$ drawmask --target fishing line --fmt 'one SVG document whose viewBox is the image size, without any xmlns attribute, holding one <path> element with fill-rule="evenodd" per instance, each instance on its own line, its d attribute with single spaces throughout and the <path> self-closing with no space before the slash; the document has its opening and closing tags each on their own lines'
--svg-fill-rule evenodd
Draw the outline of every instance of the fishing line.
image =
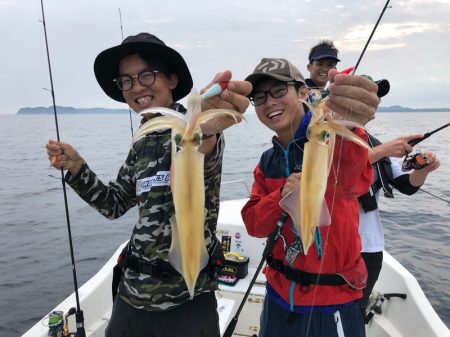
<svg viewBox="0 0 450 337">
<path fill-rule="evenodd" d="M 422 188 L 420 188 L 419 191 L 423 192 L 440 200 L 447 203 L 449 205 L 450 205 L 450 201 L 435 195 L 427 191 Z"/>
<path fill-rule="evenodd" d="M 76 315 L 77 337 L 85 337 L 84 321 L 83 312 L 80 308 L 75 262 L 71 230 L 66 188 L 64 177 L 63 167 L 61 167 L 61 179 L 63 191 L 66 219 L 69 239 L 69 243 L 72 267 L 73 279 L 74 286 L 75 290 L 75 294 L 77 310 L 75 314 Z M 59 127 L 57 114 L 54 89 L 51 66 L 48 42 L 47 34 L 43 0 L 40 0 L 41 4 L 42 20 L 44 31 L 46 49 L 49 73 L 51 87 L 51 91 L 57 138 L 58 142 L 60 141 Z"/>
<path fill-rule="evenodd" d="M 294 161 L 294 166 L 293 170 L 295 171 L 296 168 L 298 163 L 297 164 L 296 153 L 296 149 L 300 150 L 302 153 L 304 152 L 302 148 L 296 143 L 295 136 L 295 132 L 293 128 L 293 123 L 296 112 L 291 115 L 291 121 L 290 126 L 291 136 L 294 146 L 294 153 L 293 157 Z M 304 114 L 303 116 L 300 120 L 306 115 L 306 112 L 304 110 Z M 289 162 L 289 158 L 287 158 L 287 165 Z M 301 100 L 300 103 L 301 104 L 302 104 Z"/>
<path fill-rule="evenodd" d="M 134 134 L 133 125 L 131 109 L 128 105 L 129 115 L 130 123 L 131 135 L 133 139 Z M 120 8 L 118 8 L 120 24 L 121 34 L 121 43 L 124 39 L 123 30 L 122 19 L 121 12 Z"/>
<path fill-rule="evenodd" d="M 327 231 L 325 239 L 325 243 L 322 248 L 322 258 L 320 262 L 318 275 L 317 278 L 317 284 L 321 277 L 321 272 L 323 268 L 323 265 L 326 253 L 326 250 L 328 246 L 329 236 L 331 229 L 331 220 L 333 217 L 335 201 L 338 182 L 339 172 L 343 146 L 344 141 L 344 137 L 341 137 L 341 143 L 340 141 L 338 160 L 336 165 L 336 169 L 333 164 L 332 166 L 333 172 L 335 177 L 333 195 L 330 212 L 330 224 Z M 313 312 L 313 305 L 311 308 L 310 315 L 308 319 L 307 329 L 306 336 L 308 336 L 311 325 L 312 316 Z M 315 286 L 312 302 L 314 304 L 317 295 L 318 287 L 319 286 Z M 332 162 L 335 158 L 331 158 Z M 338 137 L 338 135 L 335 136 Z"/>
<path fill-rule="evenodd" d="M 248 193 L 246 197 L 250 197 L 251 191 L 245 180 L 241 179 L 237 180 L 234 180 L 223 182 L 222 181 L 221 185 L 225 185 L 235 183 L 242 183 L 245 187 Z M 248 172 L 248 174 L 251 174 L 251 172 Z"/>
</svg>

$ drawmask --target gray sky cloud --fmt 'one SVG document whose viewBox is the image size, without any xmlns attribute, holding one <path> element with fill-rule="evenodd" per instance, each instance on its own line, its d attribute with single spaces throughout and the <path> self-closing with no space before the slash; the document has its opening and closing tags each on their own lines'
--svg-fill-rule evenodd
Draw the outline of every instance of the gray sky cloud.
<svg viewBox="0 0 450 337">
<path fill-rule="evenodd" d="M 307 56 L 311 46 L 323 38 L 333 39 L 340 51 L 341 69 L 354 65 L 384 5 L 386 0 L 337 1 L 327 0 L 293 0 L 281 1 L 273 0 L 221 1 L 199 0 L 195 1 L 171 0 L 164 1 L 110 0 L 71 1 L 67 0 L 45 0 L 46 18 L 57 105 L 80 107 L 125 107 L 109 98 L 100 90 L 93 73 L 93 62 L 98 53 L 121 42 L 118 8 L 121 8 L 124 36 L 144 31 L 154 33 L 183 55 L 192 71 L 195 87 L 200 88 L 207 84 L 217 72 L 231 68 L 236 78 L 243 78 L 250 73 L 262 57 L 284 57 L 290 59 L 306 75 Z M 450 54 L 450 26 L 446 19 L 450 16 L 450 0 L 409 0 L 405 1 L 391 1 L 392 8 L 387 10 L 358 70 L 359 74 L 369 74 L 376 78 L 387 77 L 391 83 L 391 92 L 382 100 L 382 105 L 401 105 L 415 107 L 450 107 L 450 97 L 447 93 L 450 80 L 449 72 Z M 2 46 L 0 57 L 2 71 L 0 113 L 15 113 L 21 106 L 51 106 L 51 96 L 43 88 L 50 88 L 39 1 L 0 0 L 0 39 Z"/>
</svg>

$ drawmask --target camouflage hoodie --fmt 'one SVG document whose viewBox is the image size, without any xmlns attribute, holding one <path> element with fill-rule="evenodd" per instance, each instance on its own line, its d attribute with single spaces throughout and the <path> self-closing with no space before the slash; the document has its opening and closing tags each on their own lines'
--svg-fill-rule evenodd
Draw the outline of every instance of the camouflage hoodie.
<svg viewBox="0 0 450 337">
<path fill-rule="evenodd" d="M 137 204 L 139 210 L 139 217 L 131 235 L 130 248 L 133 255 L 148 262 L 158 259 L 167 261 L 171 240 L 171 226 L 169 220 L 175 213 L 170 186 L 171 144 L 171 131 L 167 130 L 149 134 L 134 144 L 130 150 L 125 162 L 119 170 L 116 180 L 105 185 L 85 163 L 76 176 L 66 174 L 66 180 L 79 196 L 106 217 L 112 219 L 118 218 Z M 170 281 L 157 279 L 146 274 L 142 274 L 126 268 L 119 287 L 119 296 L 136 308 L 154 311 L 159 311 L 178 306 L 188 301 L 189 294 L 182 276 L 171 277 Z M 219 207 L 219 196 L 224 144 L 223 134 L 219 136 L 215 150 L 205 158 L 204 170 L 205 182 L 205 207 L 207 211 L 205 221 L 205 240 L 209 250 L 215 236 Z M 202 271 L 198 278 L 195 290 L 196 294 L 217 290 L 217 282 Z"/>
</svg>

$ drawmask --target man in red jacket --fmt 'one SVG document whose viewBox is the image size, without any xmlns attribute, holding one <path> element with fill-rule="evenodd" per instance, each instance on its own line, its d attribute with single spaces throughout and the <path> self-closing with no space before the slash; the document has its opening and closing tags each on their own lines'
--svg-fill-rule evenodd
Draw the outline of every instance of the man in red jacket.
<svg viewBox="0 0 450 337">
<path fill-rule="evenodd" d="M 358 227 L 359 211 L 357 197 L 367 192 L 373 177 L 372 170 L 366 149 L 352 142 L 337 137 L 333 161 L 328 180 L 325 198 L 331 217 L 331 224 L 316 230 L 314 243 L 305 255 L 302 251 L 301 238 L 290 219 L 284 223 L 264 271 L 267 279 L 267 293 L 261 318 L 260 337 L 365 336 L 364 323 L 356 300 L 361 297 L 367 274 L 360 252 L 361 248 Z M 253 73 L 245 79 L 253 84 L 253 90 L 249 97 L 261 122 L 276 133 L 272 141 L 274 146 L 264 152 L 254 172 L 254 181 L 250 199 L 242 210 L 242 215 L 249 234 L 256 237 L 267 237 L 274 231 L 277 222 L 283 212 L 279 205 L 280 199 L 300 185 L 304 143 L 308 141 L 305 133 L 312 115 L 300 101 L 300 89 L 305 83 L 302 74 L 287 59 L 265 59 L 258 64 Z M 350 117 L 361 124 L 372 119 L 379 101 L 376 84 L 360 76 L 348 75 L 338 75 L 336 70 L 330 70 L 329 77 L 334 81 L 329 87 L 330 93 L 327 105 L 338 115 Z M 353 132 L 364 139 L 366 135 L 362 129 L 355 128 Z"/>
</svg>

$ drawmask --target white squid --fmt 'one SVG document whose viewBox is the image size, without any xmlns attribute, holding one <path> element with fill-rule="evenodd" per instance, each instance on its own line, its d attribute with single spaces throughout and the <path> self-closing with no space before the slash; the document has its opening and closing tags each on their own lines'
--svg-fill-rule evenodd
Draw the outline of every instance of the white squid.
<svg viewBox="0 0 450 337">
<path fill-rule="evenodd" d="M 346 127 L 333 120 L 330 112 L 323 101 L 312 107 L 311 111 L 313 115 L 306 133 L 308 140 L 304 147 L 302 170 L 300 182 L 300 188 L 293 191 L 284 197 L 280 203 L 281 207 L 286 210 L 293 220 L 296 227 L 299 231 L 302 242 L 304 255 L 307 255 L 308 250 L 314 242 L 314 232 L 317 226 L 329 225 L 331 221 L 330 215 L 325 200 L 325 195 L 329 173 L 332 166 L 336 135 L 339 135 L 357 143 L 371 151 L 371 149 L 361 138 L 357 136 Z M 342 124 L 361 127 L 355 123 L 346 121 L 338 121 Z"/>
<path fill-rule="evenodd" d="M 194 296 L 196 281 L 201 270 L 207 265 L 209 258 L 206 247 L 204 234 L 205 230 L 205 212 L 204 163 L 204 154 L 198 151 L 202 141 L 202 132 L 200 128 L 200 124 L 225 116 L 233 118 L 237 124 L 242 118 L 241 114 L 230 110 L 218 109 L 201 111 L 201 97 L 197 92 L 192 92 L 189 97 L 187 115 L 191 115 L 190 120 L 184 115 L 176 111 L 165 108 L 151 108 L 140 112 L 141 116 L 150 113 L 163 115 L 151 119 L 142 126 L 133 138 L 133 144 L 148 133 L 169 128 L 172 128 L 172 151 L 171 184 L 175 209 L 175 216 L 170 219 L 172 230 L 172 239 L 168 259 L 170 264 L 183 276 L 191 298 Z"/>
</svg>

